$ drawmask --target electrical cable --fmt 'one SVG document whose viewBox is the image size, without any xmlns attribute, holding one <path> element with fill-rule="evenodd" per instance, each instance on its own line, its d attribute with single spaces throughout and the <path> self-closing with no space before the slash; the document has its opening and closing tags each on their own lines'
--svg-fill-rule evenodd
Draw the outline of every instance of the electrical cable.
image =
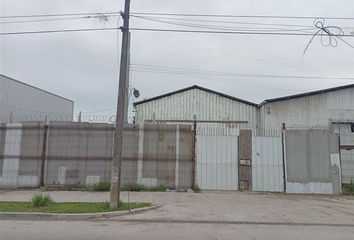
<svg viewBox="0 0 354 240">
<path fill-rule="evenodd" d="M 320 17 L 318 16 L 286 16 L 266 15 L 236 15 L 216 14 L 194 14 L 174 13 L 162 13 L 142 12 L 132 12 L 131 14 L 137 15 L 168 16 L 176 16 L 197 17 L 206 17 L 227 18 L 259 18 L 280 19 L 314 19 Z M 339 20 L 354 20 L 354 17 L 322 17 L 326 19 Z"/>
<path fill-rule="evenodd" d="M 261 30 L 274 31 L 296 31 L 305 32 L 309 30 L 313 30 L 317 28 L 311 27 L 312 28 L 294 29 L 274 28 L 252 28 L 254 29 L 238 27 L 224 26 L 209 25 L 201 24 L 180 23 L 176 22 L 160 20 L 152 18 L 147 17 L 143 17 L 132 15 L 131 16 L 133 17 L 142 19 L 150 21 L 168 24 L 180 26 L 209 29 L 222 30 L 228 30 L 241 31 L 245 30 L 250 31 L 257 31 Z"/>
<path fill-rule="evenodd" d="M 263 74 L 253 74 L 233 73 L 231 72 L 213 71 L 199 69 L 185 68 L 176 67 L 162 66 L 153 65 L 139 64 L 131 64 L 132 68 L 136 69 L 147 70 L 158 70 L 175 72 L 179 72 L 179 71 L 187 73 L 203 75 L 231 76 L 254 77 L 273 78 L 280 78 L 301 79 L 326 79 L 347 80 L 354 80 L 354 77 L 332 77 L 310 76 L 305 76 L 285 75 Z"/>
<path fill-rule="evenodd" d="M 233 35 L 231 34 L 242 35 L 271 35 L 290 36 L 313 36 L 313 34 L 309 33 L 297 33 L 277 32 L 271 32 L 241 31 L 216 31 L 198 30 L 178 29 L 170 29 L 150 28 L 130 28 L 130 30 L 135 31 L 139 31 L 160 32 L 164 32 L 185 33 L 190 33 L 211 34 L 228 34 Z M 345 34 L 340 37 L 354 37 L 354 35 L 349 34 Z M 317 35 L 321 37 L 322 34 Z"/>
<path fill-rule="evenodd" d="M 45 14 L 27 15 L 20 15 L 4 16 L 0 16 L 0 19 L 4 19 L 19 18 L 34 18 L 49 17 L 68 16 L 78 16 L 91 15 L 89 16 L 96 15 L 117 15 L 122 13 L 120 12 L 88 12 L 86 13 L 69 13 L 51 14 Z"/>
</svg>

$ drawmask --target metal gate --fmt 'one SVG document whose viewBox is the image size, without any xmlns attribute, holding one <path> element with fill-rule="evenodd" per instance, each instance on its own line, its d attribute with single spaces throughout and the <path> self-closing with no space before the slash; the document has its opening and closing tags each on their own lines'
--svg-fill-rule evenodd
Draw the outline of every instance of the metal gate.
<svg viewBox="0 0 354 240">
<path fill-rule="evenodd" d="M 258 137 L 255 131 L 252 137 L 252 186 L 254 191 L 265 191 L 280 192 L 284 191 L 283 165 L 282 148 L 282 142 L 281 131 L 278 132 L 268 133 Z"/>
<path fill-rule="evenodd" d="M 354 182 L 354 133 L 349 132 L 345 132 L 340 135 L 340 153 L 341 157 L 342 173 L 342 183 L 347 184 Z"/>
<path fill-rule="evenodd" d="M 220 128 L 202 128 L 197 128 L 196 143 L 196 183 L 202 190 L 238 190 L 238 137 L 239 133 L 238 129 Z"/>
</svg>

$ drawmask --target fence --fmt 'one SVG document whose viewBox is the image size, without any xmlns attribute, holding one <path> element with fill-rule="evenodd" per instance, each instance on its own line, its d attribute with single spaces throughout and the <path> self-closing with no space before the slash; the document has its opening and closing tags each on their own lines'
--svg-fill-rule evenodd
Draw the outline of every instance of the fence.
<svg viewBox="0 0 354 240">
<path fill-rule="evenodd" d="M 244 190 L 298 193 L 340 193 L 342 183 L 350 183 L 354 176 L 353 133 L 345 132 L 336 135 L 328 129 L 288 130 L 284 131 L 274 130 L 241 130 L 230 128 L 197 127 L 196 132 L 188 125 L 144 124 L 146 125 L 126 125 L 124 134 L 122 170 L 122 184 L 131 183 L 138 183 L 149 186 L 165 184 L 170 188 L 185 189 L 196 185 L 205 190 Z M 47 124 L 41 122 L 29 122 L 21 124 L 0 124 L 0 188 L 51 186 L 69 186 L 82 187 L 91 185 L 100 181 L 110 181 L 114 125 L 106 124 L 53 122 Z"/>
<path fill-rule="evenodd" d="M 70 186 L 83 187 L 102 181 L 110 181 L 113 137 L 114 125 L 104 124 L 74 123 L 53 122 L 49 124 L 37 122 L 38 123 L 6 124 L 0 125 L 0 187 L 4 188 L 49 186 Z M 166 125 L 126 125 L 124 135 L 122 169 L 122 184 L 129 183 L 140 183 L 146 185 L 164 184 L 172 188 L 187 188 L 192 186 L 193 156 L 193 135 L 190 126 Z"/>
</svg>

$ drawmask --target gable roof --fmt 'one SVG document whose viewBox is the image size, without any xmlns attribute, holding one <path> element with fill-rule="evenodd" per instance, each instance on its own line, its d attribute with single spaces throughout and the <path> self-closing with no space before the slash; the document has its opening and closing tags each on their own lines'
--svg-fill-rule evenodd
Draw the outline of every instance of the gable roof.
<svg viewBox="0 0 354 240">
<path fill-rule="evenodd" d="M 197 85 L 193 85 L 193 86 L 185 88 L 175 91 L 164 94 L 154 97 L 142 100 L 134 103 L 134 107 L 135 106 L 149 102 L 161 99 L 162 98 L 168 97 L 172 95 L 195 89 L 201 90 L 207 92 L 215 94 L 228 99 L 240 102 L 246 104 L 256 107 L 259 105 L 255 103 L 254 103 L 241 99 L 235 97 L 219 92 L 206 88 Z"/>
<path fill-rule="evenodd" d="M 348 84 L 350 85 L 345 85 L 337 87 L 330 88 L 314 91 L 298 94 L 291 95 L 283 97 L 281 97 L 270 99 L 265 100 L 259 105 L 260 107 L 265 104 L 268 103 L 287 100 L 298 98 L 315 95 L 329 92 L 339 90 L 350 88 L 354 88 L 354 84 Z"/>
</svg>

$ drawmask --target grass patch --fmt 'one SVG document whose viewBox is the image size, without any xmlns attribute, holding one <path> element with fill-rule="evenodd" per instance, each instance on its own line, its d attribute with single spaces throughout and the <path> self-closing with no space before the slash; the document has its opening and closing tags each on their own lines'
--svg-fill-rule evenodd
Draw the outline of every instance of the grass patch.
<svg viewBox="0 0 354 240">
<path fill-rule="evenodd" d="M 121 211 L 130 209 L 141 208 L 151 206 L 151 203 L 129 203 L 129 208 L 127 203 L 123 203 L 121 202 L 117 208 L 111 209 L 108 202 L 86 203 L 80 202 L 76 202 L 52 203 L 47 206 L 43 207 L 34 207 L 32 202 L 12 202 L 0 201 L 0 212 L 29 212 L 52 213 L 93 213 L 115 211 Z"/>
<path fill-rule="evenodd" d="M 164 184 L 161 184 L 154 186 L 149 187 L 141 184 L 135 183 L 130 183 L 128 184 L 124 184 L 122 188 L 121 187 L 121 191 L 126 191 L 143 192 L 165 192 L 167 188 L 168 187 Z"/>
</svg>

